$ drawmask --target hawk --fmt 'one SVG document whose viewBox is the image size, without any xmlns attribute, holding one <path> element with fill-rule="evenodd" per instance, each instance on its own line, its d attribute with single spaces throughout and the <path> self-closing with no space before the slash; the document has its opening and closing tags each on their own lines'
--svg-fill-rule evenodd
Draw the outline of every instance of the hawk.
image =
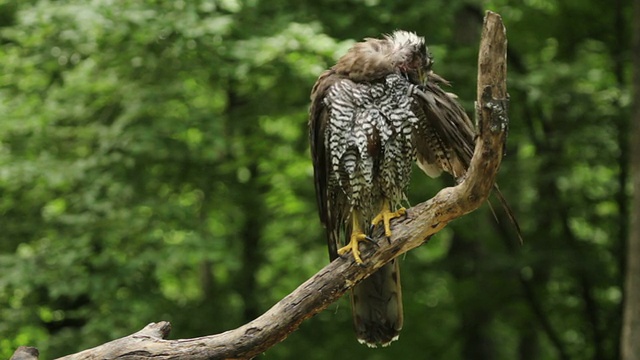
<svg viewBox="0 0 640 360">
<path fill-rule="evenodd" d="M 390 220 L 403 215 L 406 210 L 402 207 L 414 160 L 427 175 L 434 177 L 445 171 L 460 180 L 469 165 L 475 144 L 475 133 L 473 125 L 454 95 L 443 91 L 439 85 L 448 83 L 432 71 L 433 59 L 422 37 L 408 31 L 396 31 L 381 38 L 368 38 L 354 45 L 331 68 L 320 75 L 312 90 L 309 120 L 309 130 L 317 203 L 322 224 L 326 228 L 330 260 L 350 252 L 357 263 L 362 263 L 359 248 L 361 242 L 368 241 L 372 226 L 383 226 L 386 237 L 391 237 Z M 397 339 L 403 324 L 402 299 L 398 260 L 394 259 L 352 289 L 351 298 L 353 317 L 357 339 L 370 347 L 385 346 Z"/>
</svg>

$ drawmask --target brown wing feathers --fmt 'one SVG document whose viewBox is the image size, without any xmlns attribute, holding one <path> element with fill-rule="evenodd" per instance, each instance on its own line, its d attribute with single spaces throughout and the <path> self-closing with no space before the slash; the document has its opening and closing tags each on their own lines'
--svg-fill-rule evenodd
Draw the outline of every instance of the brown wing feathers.
<svg viewBox="0 0 640 360">
<path fill-rule="evenodd" d="M 329 201 L 328 183 L 329 163 L 325 146 L 324 136 L 328 120 L 328 113 L 323 101 L 326 90 L 337 80 L 334 79 L 336 75 L 329 69 L 319 77 L 312 90 L 311 97 L 312 102 L 310 110 L 309 123 L 309 138 L 311 151 L 312 161 L 314 168 L 314 179 L 318 209 L 320 218 L 322 223 L 325 227 L 328 235 L 327 239 L 330 258 L 332 260 L 338 256 L 337 251 L 339 242 L 340 224 L 336 219 L 336 214 L 331 211 L 331 206 L 334 202 Z"/>
<path fill-rule="evenodd" d="M 436 165 L 453 175 L 457 179 L 463 176 L 470 162 L 475 144 L 475 134 L 472 124 L 464 110 L 454 98 L 439 87 L 436 83 L 429 81 L 424 86 L 422 91 L 418 90 L 414 95 L 415 105 L 414 111 L 422 118 L 418 130 L 419 134 L 416 140 L 416 148 L 419 158 L 425 159 L 430 165 Z"/>
<path fill-rule="evenodd" d="M 425 168 L 436 166 L 450 173 L 459 182 L 469 166 L 475 147 L 475 133 L 473 125 L 463 108 L 456 100 L 455 95 L 448 93 L 441 89 L 438 83 L 449 84 L 438 75 L 431 73 L 432 78 L 436 81 L 428 81 L 421 89 L 414 94 L 415 102 L 415 112 L 422 119 L 416 146 L 418 161 L 427 162 L 420 167 L 431 175 Z M 510 206 L 501 192 L 497 184 L 494 185 L 495 194 L 502 206 L 509 220 L 513 224 L 520 241 L 523 242 L 520 226 Z"/>
</svg>

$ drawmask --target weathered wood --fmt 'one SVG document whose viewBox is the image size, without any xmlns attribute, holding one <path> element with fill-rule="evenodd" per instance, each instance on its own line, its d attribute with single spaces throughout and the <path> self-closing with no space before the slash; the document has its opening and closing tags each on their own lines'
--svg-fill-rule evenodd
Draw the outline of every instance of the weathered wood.
<svg viewBox="0 0 640 360">
<path fill-rule="evenodd" d="M 39 352 L 37 348 L 26 346 L 21 346 L 16 349 L 16 350 L 10 359 L 11 360 L 37 360 L 39 355 Z"/>
<path fill-rule="evenodd" d="M 88 350 L 61 358 L 66 360 L 93 359 L 244 359 L 258 355 L 283 340 L 305 320 L 313 316 L 341 297 L 347 290 L 395 257 L 421 245 L 453 220 L 478 208 L 489 197 L 502 158 L 508 123 L 506 109 L 506 33 L 499 14 L 488 12 L 485 18 L 480 49 L 478 73 L 478 99 L 477 103 L 479 134 L 473 158 L 465 179 L 459 185 L 441 190 L 435 197 L 408 210 L 406 217 L 392 222 L 393 237 L 389 242 L 379 229 L 373 236 L 378 245 L 362 246 L 363 265 L 357 265 L 352 256 L 337 259 L 326 266 L 258 318 L 236 329 L 219 334 L 190 339 L 165 340 L 170 327 L 167 322 L 153 323 L 136 333 Z"/>
</svg>

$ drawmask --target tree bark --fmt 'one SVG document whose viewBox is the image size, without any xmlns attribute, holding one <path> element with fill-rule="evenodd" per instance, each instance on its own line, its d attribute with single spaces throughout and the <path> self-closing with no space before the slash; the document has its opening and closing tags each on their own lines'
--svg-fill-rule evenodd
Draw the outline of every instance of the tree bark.
<svg viewBox="0 0 640 360">
<path fill-rule="evenodd" d="M 626 360 L 640 360 L 640 275 L 640 228 L 640 0 L 634 0 L 634 24 L 632 52 L 634 74 L 632 82 L 633 90 L 633 109 L 631 121 L 630 158 L 630 165 L 633 188 L 633 195 L 631 203 L 629 236 L 627 247 L 627 260 L 625 286 L 624 307 L 621 347 L 621 359 Z"/>
<path fill-rule="evenodd" d="M 79 353 L 59 358 L 64 360 L 79 359 L 241 359 L 252 358 L 283 340 L 305 320 L 311 317 L 341 297 L 347 290 L 397 256 L 423 244 L 434 234 L 443 229 L 449 222 L 478 208 L 488 197 L 494 185 L 497 172 L 501 162 L 508 127 L 506 79 L 506 34 L 500 15 L 487 11 L 481 40 L 478 69 L 478 96 L 476 110 L 478 114 L 478 135 L 475 151 L 465 179 L 457 186 L 443 189 L 433 198 L 408 210 L 407 216 L 392 222 L 393 238 L 388 242 L 380 227 L 372 236 L 377 245 L 360 248 L 364 264 L 357 265 L 352 256 L 337 258 L 258 318 L 236 329 L 219 334 L 190 339 L 166 340 L 171 326 L 167 322 L 153 323 L 136 333 Z"/>
</svg>

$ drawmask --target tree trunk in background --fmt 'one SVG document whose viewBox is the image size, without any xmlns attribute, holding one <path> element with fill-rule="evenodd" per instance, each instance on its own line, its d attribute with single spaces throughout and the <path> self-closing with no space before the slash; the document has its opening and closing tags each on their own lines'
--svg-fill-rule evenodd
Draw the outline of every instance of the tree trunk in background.
<svg viewBox="0 0 640 360">
<path fill-rule="evenodd" d="M 266 192 L 259 182 L 257 164 L 251 164 L 249 169 L 251 177 L 244 187 L 243 212 L 246 217 L 243 229 L 240 234 L 243 248 L 242 253 L 242 261 L 243 267 L 240 275 L 239 292 L 243 299 L 244 303 L 243 320 L 248 322 L 254 319 L 260 314 L 259 301 L 259 295 L 257 292 L 257 283 L 256 279 L 257 273 L 262 263 L 262 258 L 260 250 L 260 244 L 264 225 L 263 221 L 268 214 L 263 209 L 262 195 Z"/>
<path fill-rule="evenodd" d="M 634 190 L 631 205 L 630 229 L 628 242 L 626 278 L 625 283 L 625 297 L 621 351 L 623 360 L 640 360 L 640 0 L 634 0 L 634 8 L 632 57 L 634 71 L 632 83 L 633 89 L 633 110 L 631 122 L 631 176 Z"/>
<path fill-rule="evenodd" d="M 461 320 L 459 329 L 462 345 L 461 359 L 470 360 L 487 360 L 496 358 L 495 343 L 492 338 L 492 333 L 490 329 L 493 313 L 487 309 L 486 299 L 482 294 L 487 289 L 483 287 L 482 275 L 477 272 L 483 257 L 482 243 L 477 240 L 469 240 L 455 233 L 449 250 L 448 257 L 453 265 L 450 271 L 456 282 L 452 290 Z M 470 292 L 477 294 L 470 297 Z"/>
<path fill-rule="evenodd" d="M 259 150 L 245 140 L 239 140 L 244 143 L 242 152 L 232 151 L 235 162 L 245 166 L 247 171 L 247 179 L 235 179 L 232 191 L 244 217 L 244 221 L 242 227 L 236 235 L 241 245 L 240 257 L 242 265 L 235 278 L 236 288 L 243 301 L 242 322 L 245 323 L 255 319 L 265 309 L 260 309 L 260 295 L 257 288 L 257 274 L 263 264 L 261 245 L 265 223 L 269 217 L 266 211 L 263 197 L 269 191 L 260 179 L 260 172 L 258 167 L 261 154 Z M 238 92 L 239 83 L 237 79 L 230 79 L 229 83 L 227 116 L 228 128 L 232 129 L 228 135 L 240 139 L 255 139 L 258 135 L 254 117 L 246 112 L 250 100 Z"/>
<path fill-rule="evenodd" d="M 535 328 L 531 327 L 530 328 L 522 329 L 520 336 L 518 347 L 518 360 L 535 360 L 540 357 L 540 353 L 539 338 L 538 333 Z"/>
<path fill-rule="evenodd" d="M 619 109 L 619 114 L 613 117 L 617 124 L 617 140 L 620 149 L 618 181 L 618 190 L 615 197 L 619 213 L 619 229 L 614 241 L 614 255 L 618 261 L 617 287 L 624 288 L 624 284 L 626 268 L 627 241 L 629 237 L 630 199 L 627 186 L 630 180 L 630 149 L 629 132 L 631 123 L 622 98 L 616 98 L 613 105 Z M 629 81 L 626 75 L 629 59 L 629 47 L 628 36 L 633 26 L 627 19 L 626 14 L 630 8 L 627 0 L 615 0 L 614 24 L 613 31 L 616 39 L 612 45 L 612 58 L 614 62 L 614 74 L 619 88 L 625 88 L 629 86 Z M 624 301 L 617 306 L 618 315 L 610 325 L 614 331 L 611 335 L 613 339 L 621 339 L 624 308 Z M 613 359 L 621 359 L 621 349 L 618 345 L 613 353 Z"/>
</svg>

